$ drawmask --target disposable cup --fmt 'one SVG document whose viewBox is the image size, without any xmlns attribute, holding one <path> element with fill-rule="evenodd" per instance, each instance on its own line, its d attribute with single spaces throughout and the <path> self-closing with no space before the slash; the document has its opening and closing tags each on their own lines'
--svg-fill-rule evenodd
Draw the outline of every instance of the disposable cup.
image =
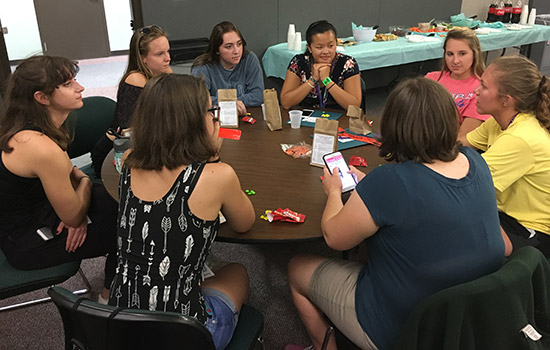
<svg viewBox="0 0 550 350">
<path fill-rule="evenodd" d="M 290 110 L 289 113 L 291 124 L 291 128 L 298 129 L 296 128 L 300 128 L 302 116 L 302 111 L 298 110 Z"/>
</svg>

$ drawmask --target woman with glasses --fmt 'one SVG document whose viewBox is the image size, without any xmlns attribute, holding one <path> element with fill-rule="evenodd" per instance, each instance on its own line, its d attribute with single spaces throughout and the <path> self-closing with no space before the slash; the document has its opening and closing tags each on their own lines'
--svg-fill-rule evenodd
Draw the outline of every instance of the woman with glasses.
<svg viewBox="0 0 550 350">
<path fill-rule="evenodd" d="M 253 52 L 246 50 L 246 42 L 241 33 L 233 23 L 225 21 L 218 24 L 213 28 L 206 53 L 196 58 L 192 66 L 192 75 L 204 77 L 213 103 L 217 105 L 217 89 L 237 89 L 237 103 L 238 115 L 243 116 L 247 114 L 247 107 L 254 106 L 260 106 L 263 102 L 263 94 L 264 86 L 263 73 L 257 56 Z"/>
<path fill-rule="evenodd" d="M 215 271 L 215 275 L 203 281 L 203 266 L 219 228 L 219 211 L 223 212 L 228 224 L 237 232 L 244 232 L 250 229 L 255 219 L 253 206 L 242 190 L 238 177 L 231 166 L 218 160 L 222 140 L 218 138 L 219 126 L 217 108 L 213 107 L 203 79 L 187 75 L 163 74 L 149 80 L 139 99 L 131 123 L 133 148 L 128 151 L 121 173 L 118 236 L 118 269 L 112 286 L 109 304 L 116 306 L 175 312 L 194 317 L 206 325 L 212 334 L 217 349 L 224 349 L 232 337 L 240 309 L 248 294 L 248 276 L 245 268 L 238 264 L 229 264 Z"/>
<path fill-rule="evenodd" d="M 357 63 L 354 58 L 337 52 L 337 35 L 335 27 L 326 20 L 321 20 L 311 24 L 306 31 L 307 48 L 305 53 L 294 56 L 289 65 L 281 93 L 281 104 L 285 109 L 289 109 L 298 104 L 305 106 L 319 108 L 340 108 L 347 109 L 349 105 L 361 106 L 361 90 L 360 71 Z"/>
<path fill-rule="evenodd" d="M 137 100 L 147 81 L 153 77 L 162 73 L 171 73 L 169 48 L 170 49 L 169 43 L 166 32 L 156 25 L 150 25 L 142 28 L 136 31 L 131 38 L 128 59 L 128 65 L 124 74 L 119 84 L 117 95 L 117 104 L 113 121 L 110 128 L 115 130 L 122 134 L 127 131 Z M 103 161 L 113 146 L 114 135 L 106 133 L 96 144 L 91 153 L 93 166 L 97 175 L 100 176 L 101 168 Z"/>
<path fill-rule="evenodd" d="M 7 259 L 14 268 L 25 270 L 43 268 L 86 258 L 108 255 L 105 264 L 104 288 L 100 296 L 106 302 L 116 266 L 116 202 L 108 195 L 103 186 L 93 185 L 89 177 L 71 163 L 66 151 L 70 138 L 64 122 L 71 111 L 82 107 L 82 93 L 84 89 L 75 79 L 78 69 L 77 63 L 63 57 L 35 56 L 23 61 L 10 77 L 6 97 L 6 111 L 0 118 L 0 246 Z"/>
</svg>

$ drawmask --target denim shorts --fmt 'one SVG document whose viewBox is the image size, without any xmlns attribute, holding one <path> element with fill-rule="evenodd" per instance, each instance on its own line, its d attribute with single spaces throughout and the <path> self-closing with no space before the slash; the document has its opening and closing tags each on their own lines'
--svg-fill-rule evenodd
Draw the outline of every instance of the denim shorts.
<svg viewBox="0 0 550 350">
<path fill-rule="evenodd" d="M 218 290 L 210 288 L 202 288 L 202 291 L 209 316 L 207 320 L 206 327 L 212 335 L 216 349 L 221 350 L 225 349 L 231 339 L 238 320 L 239 312 L 231 298 L 224 293 Z"/>
</svg>

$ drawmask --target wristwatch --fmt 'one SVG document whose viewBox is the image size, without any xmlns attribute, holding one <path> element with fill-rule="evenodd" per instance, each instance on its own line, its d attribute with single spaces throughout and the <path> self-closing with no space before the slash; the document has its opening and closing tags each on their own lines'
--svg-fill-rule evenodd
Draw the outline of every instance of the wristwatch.
<svg viewBox="0 0 550 350">
<path fill-rule="evenodd" d="M 326 78 L 322 81 L 324 85 L 325 86 L 326 86 L 332 82 L 331 78 L 329 77 Z"/>
</svg>

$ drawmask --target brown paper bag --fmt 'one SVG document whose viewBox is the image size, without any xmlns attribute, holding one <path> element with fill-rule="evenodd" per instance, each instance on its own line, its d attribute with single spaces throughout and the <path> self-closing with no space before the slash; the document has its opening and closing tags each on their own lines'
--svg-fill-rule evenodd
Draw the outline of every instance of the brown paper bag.
<svg viewBox="0 0 550 350">
<path fill-rule="evenodd" d="M 368 120 L 366 114 L 364 114 L 361 108 L 356 106 L 350 105 L 347 111 L 347 115 L 349 118 L 349 129 L 352 133 L 364 135 L 368 134 L 372 131 L 368 123 Z"/>
<path fill-rule="evenodd" d="M 263 92 L 265 108 L 265 112 L 266 122 L 268 127 L 270 131 L 273 131 L 282 129 L 282 120 L 281 115 L 277 93 L 275 89 L 265 89 Z"/>
<path fill-rule="evenodd" d="M 237 97 L 237 93 L 236 89 L 218 89 L 218 104 L 221 109 L 220 112 L 220 126 L 227 128 L 238 128 L 238 120 Z"/>
<path fill-rule="evenodd" d="M 310 165 L 321 167 L 325 165 L 322 157 L 326 154 L 336 151 L 338 146 L 338 121 L 324 118 L 317 118 L 316 121 L 314 131 L 312 155 Z"/>
</svg>

